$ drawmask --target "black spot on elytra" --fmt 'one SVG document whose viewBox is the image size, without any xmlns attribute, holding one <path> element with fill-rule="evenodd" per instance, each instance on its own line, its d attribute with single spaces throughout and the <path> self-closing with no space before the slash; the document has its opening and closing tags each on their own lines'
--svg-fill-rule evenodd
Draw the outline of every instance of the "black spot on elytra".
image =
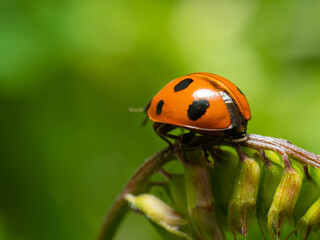
<svg viewBox="0 0 320 240">
<path fill-rule="evenodd" d="M 156 114 L 159 115 L 161 114 L 164 103 L 164 101 L 162 100 L 160 100 L 157 105 Z"/>
<path fill-rule="evenodd" d="M 193 121 L 195 121 L 200 118 L 204 115 L 209 106 L 209 101 L 205 99 L 196 99 L 198 100 L 194 100 L 193 102 L 189 107 L 187 113 L 188 111 L 188 118 Z"/>
<path fill-rule="evenodd" d="M 181 81 L 176 85 L 175 84 L 174 91 L 175 92 L 177 92 L 182 90 L 188 87 L 193 81 L 194 80 L 190 78 L 186 78 L 188 79 L 185 79 Z"/>
</svg>

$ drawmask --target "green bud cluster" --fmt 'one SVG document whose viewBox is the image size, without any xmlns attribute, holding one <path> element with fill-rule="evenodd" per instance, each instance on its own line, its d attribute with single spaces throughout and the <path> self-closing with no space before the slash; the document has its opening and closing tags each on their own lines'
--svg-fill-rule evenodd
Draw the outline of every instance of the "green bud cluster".
<svg viewBox="0 0 320 240">
<path fill-rule="evenodd" d="M 163 184 L 158 186 L 164 187 L 170 199 L 167 203 L 162 199 L 150 194 L 143 194 L 136 196 L 127 193 L 126 199 L 134 209 L 144 214 L 152 223 L 157 225 L 160 232 L 167 239 L 224 239 L 232 233 L 235 239 L 240 234 L 249 237 L 251 227 L 257 219 L 263 239 L 271 239 L 290 238 L 295 233 L 301 234 L 301 238 L 307 239 L 309 235 L 320 229 L 320 170 L 310 167 L 303 166 L 292 160 L 288 160 L 285 165 L 280 155 L 271 151 L 258 151 L 246 148 L 238 149 L 236 154 L 232 148 L 210 148 L 211 157 L 207 156 L 204 151 L 197 150 L 187 151 L 177 154 L 177 159 L 183 166 L 183 173 L 175 174 L 163 171 Z M 285 229 L 290 225 L 292 229 Z M 170 234 L 165 236 L 164 231 Z"/>
</svg>

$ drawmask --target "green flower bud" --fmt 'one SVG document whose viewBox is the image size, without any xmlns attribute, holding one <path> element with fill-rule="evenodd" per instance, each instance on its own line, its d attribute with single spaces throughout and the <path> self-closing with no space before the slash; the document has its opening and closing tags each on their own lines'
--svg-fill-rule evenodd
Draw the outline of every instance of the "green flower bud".
<svg viewBox="0 0 320 240">
<path fill-rule="evenodd" d="M 219 224 L 225 229 L 229 229 L 228 216 L 228 209 L 230 201 L 232 196 L 234 184 L 238 169 L 239 160 L 238 156 L 229 151 L 219 149 L 214 152 L 214 156 L 213 179 L 213 193 L 216 203 L 217 208 L 216 209 L 219 220 Z M 223 180 L 223 182 L 220 181 Z"/>
<path fill-rule="evenodd" d="M 257 204 L 257 219 L 262 233 L 264 236 L 267 229 L 267 218 L 268 212 L 272 203 L 275 192 L 281 180 L 281 178 L 283 171 L 283 167 L 277 164 L 270 160 L 269 164 L 264 164 L 263 167 L 263 172 L 261 176 L 261 180 Z"/>
<path fill-rule="evenodd" d="M 311 232 L 312 231 L 316 231 L 320 229 L 320 197 L 308 210 L 299 222 L 298 226 L 301 233 L 301 234 L 305 236 L 305 238 L 306 240 Z"/>
<path fill-rule="evenodd" d="M 242 233 L 245 237 L 248 227 L 249 228 L 253 221 L 255 216 L 257 196 L 258 194 L 260 178 L 261 172 L 259 164 L 253 159 L 246 156 L 239 164 L 239 171 L 234 184 L 233 193 L 229 206 L 228 218 L 231 230 L 235 236 L 236 232 Z"/>
<path fill-rule="evenodd" d="M 281 155 L 279 153 L 269 150 L 264 150 L 266 156 L 270 161 L 283 167 L 284 167 L 283 161 Z"/>
<path fill-rule="evenodd" d="M 146 215 L 150 220 L 159 225 L 165 229 L 169 232 L 177 236 L 182 237 L 186 239 L 191 239 L 187 234 L 180 231 L 179 230 L 180 227 L 187 224 L 186 220 L 182 218 L 181 214 L 177 213 L 175 210 L 158 198 L 153 195 L 149 194 L 142 194 L 138 196 L 135 196 L 131 194 L 126 194 L 125 198 L 130 204 L 132 208 L 140 211 Z"/>
<path fill-rule="evenodd" d="M 297 222 L 301 219 L 301 218 L 308 210 L 314 203 L 316 201 L 317 201 L 320 195 L 320 189 L 319 187 L 314 180 L 310 177 L 311 178 L 304 177 L 300 193 L 293 212 L 293 217 L 296 223 Z"/>
<path fill-rule="evenodd" d="M 216 216 L 212 191 L 211 176 L 211 170 L 212 166 L 206 160 L 202 151 L 191 152 L 187 152 L 185 157 L 180 155 L 179 158 L 184 164 L 185 180 L 187 197 L 188 209 L 190 221 L 190 226 L 194 235 L 194 239 L 200 239 L 204 240 L 208 239 L 224 239 L 217 221 Z"/>
<path fill-rule="evenodd" d="M 187 214 L 187 207 L 186 192 L 185 179 L 184 174 L 168 174 L 167 172 L 166 176 L 167 180 L 167 186 L 168 192 L 174 204 L 175 209 L 179 212 L 185 214 Z"/>
<path fill-rule="evenodd" d="M 309 167 L 308 170 L 311 177 L 317 184 L 319 187 L 320 185 L 320 169 L 312 167 Z"/>
<path fill-rule="evenodd" d="M 302 183 L 303 177 L 296 170 L 290 167 L 284 169 L 284 172 L 280 183 L 277 189 L 273 198 L 272 204 L 269 210 L 268 215 L 268 228 L 271 234 L 276 233 L 277 237 L 280 237 L 281 228 L 288 219 L 291 220 L 291 215 L 295 206 L 297 199 L 299 195 Z"/>
</svg>

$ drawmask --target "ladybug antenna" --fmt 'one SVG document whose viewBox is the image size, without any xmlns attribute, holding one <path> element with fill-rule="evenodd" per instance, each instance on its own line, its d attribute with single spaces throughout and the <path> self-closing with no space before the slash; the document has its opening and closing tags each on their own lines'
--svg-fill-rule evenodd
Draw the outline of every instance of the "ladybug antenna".
<svg viewBox="0 0 320 240">
<path fill-rule="evenodd" d="M 144 108 L 144 112 L 146 115 L 146 117 L 142 124 L 142 126 L 145 126 L 149 119 L 149 117 L 147 113 L 148 110 L 150 106 L 151 102 L 151 100 Z"/>
<path fill-rule="evenodd" d="M 144 107 L 142 108 L 129 108 L 128 111 L 131 112 L 142 112 L 147 114 L 148 109 L 150 105 L 151 101 Z M 146 124 L 149 119 L 148 115 L 147 115 L 142 124 L 142 126 L 146 125 Z"/>
<path fill-rule="evenodd" d="M 147 115 L 142 123 L 142 126 L 145 126 L 147 123 L 149 119 L 148 115 Z"/>
<path fill-rule="evenodd" d="M 145 112 L 145 108 L 129 108 L 128 111 L 131 112 Z"/>
</svg>

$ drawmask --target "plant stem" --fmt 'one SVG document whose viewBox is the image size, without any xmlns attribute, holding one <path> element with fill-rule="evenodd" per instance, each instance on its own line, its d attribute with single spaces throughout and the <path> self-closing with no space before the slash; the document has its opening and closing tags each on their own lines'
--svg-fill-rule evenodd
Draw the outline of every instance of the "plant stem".
<svg viewBox="0 0 320 240">
<path fill-rule="evenodd" d="M 176 144 L 169 153 L 165 156 L 168 152 L 168 148 L 165 148 L 160 151 L 145 161 L 138 169 L 127 183 L 120 194 L 118 196 L 112 207 L 110 209 L 102 225 L 99 235 L 97 239 L 100 240 L 111 240 L 116 232 L 116 231 L 122 220 L 129 208 L 125 199 L 125 195 L 129 193 L 134 194 L 138 194 L 141 189 L 146 184 L 148 179 L 154 172 L 158 168 L 175 157 L 174 153 L 177 147 Z"/>
<path fill-rule="evenodd" d="M 234 143 L 225 139 L 219 139 L 206 136 L 195 136 L 190 145 L 194 149 L 200 149 L 204 144 L 208 146 L 213 145 L 225 145 L 233 147 L 237 144 L 241 146 L 248 147 L 260 151 L 261 149 L 265 149 L 274 151 L 280 153 L 281 155 L 286 154 L 291 158 L 297 161 L 303 165 L 310 165 L 317 168 L 320 168 L 320 156 L 307 151 L 294 145 L 288 141 L 283 139 L 276 138 L 263 136 L 255 134 L 248 134 L 247 139 L 238 143 Z"/>
<path fill-rule="evenodd" d="M 244 141 L 243 145 L 250 147 L 267 149 L 275 151 L 281 154 L 281 155 L 286 154 L 293 159 L 304 165 L 310 165 L 316 167 L 316 168 L 320 168 L 320 156 L 307 151 L 294 145 L 287 141 L 287 140 L 263 136 L 254 134 L 248 134 L 248 140 Z"/>
</svg>

